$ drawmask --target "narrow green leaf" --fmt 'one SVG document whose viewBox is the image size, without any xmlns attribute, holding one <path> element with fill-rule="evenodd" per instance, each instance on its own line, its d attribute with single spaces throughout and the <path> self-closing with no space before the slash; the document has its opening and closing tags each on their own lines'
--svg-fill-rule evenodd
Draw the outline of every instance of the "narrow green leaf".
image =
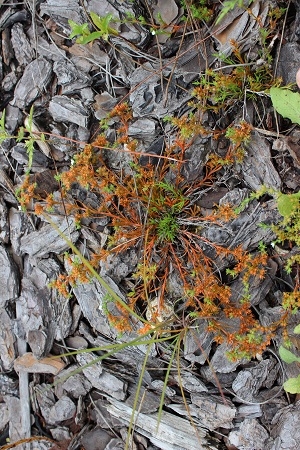
<svg viewBox="0 0 300 450">
<path fill-rule="evenodd" d="M 4 111 L 3 109 L 2 114 L 0 121 L 0 130 L 3 132 L 5 132 L 5 109 Z"/>
<path fill-rule="evenodd" d="M 71 20 L 68 21 L 68 22 L 72 30 L 72 31 L 69 37 L 71 39 L 76 36 L 79 35 L 87 35 L 89 34 L 88 23 L 85 23 L 81 25 Z"/>
<path fill-rule="evenodd" d="M 102 17 L 98 16 L 98 15 L 91 11 L 90 14 L 90 16 L 94 24 L 99 30 L 103 31 L 107 31 L 108 25 L 113 16 L 111 15 L 113 14 L 109 13 L 106 16 Z"/>
<path fill-rule="evenodd" d="M 28 158 L 28 168 L 31 169 L 33 160 L 34 146 L 34 140 L 31 138 L 26 141 L 25 142 L 25 146 L 27 150 Z"/>
<path fill-rule="evenodd" d="M 289 378 L 283 385 L 285 390 L 290 393 L 293 394 L 295 394 L 300 393 L 300 376 L 299 374 L 297 378 Z"/>
<path fill-rule="evenodd" d="M 177 348 L 180 344 L 180 335 L 178 335 L 174 341 L 173 344 L 174 344 L 174 348 L 168 365 L 166 373 L 163 387 L 161 395 L 159 408 L 158 412 L 157 427 L 157 432 L 158 430 L 161 419 L 164 403 L 165 393 L 167 388 L 167 384 L 169 379 L 170 371 L 172 367 L 173 362 Z"/>
<path fill-rule="evenodd" d="M 92 41 L 101 37 L 103 37 L 103 33 L 102 31 L 99 31 L 91 33 L 89 35 L 85 36 L 80 36 L 76 41 L 76 43 L 82 44 L 84 45 Z"/>
<path fill-rule="evenodd" d="M 25 131 L 23 126 L 22 125 L 19 129 L 16 141 L 18 142 L 18 143 L 22 141 L 24 137 Z"/>
<path fill-rule="evenodd" d="M 33 115 L 33 104 L 30 109 L 30 111 L 26 124 L 26 128 L 28 132 L 29 132 L 31 136 L 32 135 L 32 131 Z"/>
<path fill-rule="evenodd" d="M 90 15 L 90 16 L 94 25 L 100 30 L 104 29 L 103 28 L 103 23 L 102 25 L 103 18 L 102 18 L 93 12 L 91 10 Z M 109 14 L 110 16 L 112 15 L 110 14 Z"/>
<path fill-rule="evenodd" d="M 146 368 L 146 365 L 150 354 L 151 348 L 151 344 L 147 346 L 147 350 L 144 359 L 140 374 L 135 397 L 130 421 L 128 429 L 127 437 L 125 445 L 125 450 L 128 450 L 129 447 L 133 429 L 134 427 L 134 421 L 136 417 L 137 411 L 137 407 L 139 398 Z"/>
<path fill-rule="evenodd" d="M 294 333 L 296 334 L 300 334 L 300 324 L 298 324 L 294 329 Z"/>
<path fill-rule="evenodd" d="M 294 123 L 300 124 L 300 93 L 295 93 L 285 88 L 271 87 L 270 92 L 272 102 L 274 107 L 276 111 L 284 117 L 290 119 Z"/>
<path fill-rule="evenodd" d="M 289 364 L 295 362 L 300 362 L 300 358 L 295 355 L 291 352 L 282 346 L 280 346 L 279 350 L 279 354 L 282 360 L 287 363 Z"/>
<path fill-rule="evenodd" d="M 98 15 L 90 11 L 90 15 L 92 20 L 94 24 L 101 32 L 101 36 L 104 40 L 108 40 L 109 35 L 115 35 L 115 36 L 119 35 L 119 32 L 115 29 L 109 26 L 109 24 L 113 18 L 113 15 L 110 13 L 103 17 L 96 16 Z"/>
</svg>

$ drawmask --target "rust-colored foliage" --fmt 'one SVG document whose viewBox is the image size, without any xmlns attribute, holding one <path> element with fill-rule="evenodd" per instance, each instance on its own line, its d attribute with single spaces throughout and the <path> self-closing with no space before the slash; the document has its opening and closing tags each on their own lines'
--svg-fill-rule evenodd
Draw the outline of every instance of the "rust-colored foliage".
<svg viewBox="0 0 300 450">
<path fill-rule="evenodd" d="M 106 245 L 89 257 L 94 268 L 98 268 L 100 258 L 104 261 L 113 254 L 119 254 L 133 247 L 138 252 L 139 263 L 131 279 L 132 289 L 128 296 L 128 305 L 144 314 L 151 309 L 151 300 L 158 299 L 158 308 L 150 314 L 151 320 L 141 331 L 147 332 L 160 322 L 167 301 L 174 303 L 174 316 L 164 327 L 172 331 L 190 325 L 196 319 L 204 319 L 208 324 L 208 330 L 214 332 L 216 342 L 220 343 L 225 341 L 232 345 L 233 357 L 250 356 L 264 349 L 270 340 L 272 330 L 263 329 L 253 314 L 247 295 L 247 288 L 250 276 L 263 277 L 267 260 L 265 254 L 250 255 L 240 247 L 229 249 L 209 241 L 200 232 L 212 223 L 221 226 L 236 216 L 229 204 L 223 205 L 207 216 L 195 202 L 195 195 L 214 183 L 216 175 L 225 163 L 230 163 L 234 157 L 235 146 L 231 147 L 227 159 L 221 161 L 212 157 L 208 161 L 202 175 L 198 180 L 190 182 L 183 177 L 182 172 L 185 156 L 193 135 L 194 121 L 190 119 L 177 121 L 179 126 L 178 139 L 171 147 L 167 147 L 165 157 L 157 160 L 157 164 L 141 166 L 137 155 L 131 153 L 137 144 L 127 134 L 131 111 L 125 103 L 116 107 L 109 116 L 119 119 L 116 144 L 110 145 L 103 134 L 99 136 L 80 153 L 74 157 L 74 162 L 68 171 L 60 174 L 65 211 L 75 216 L 79 225 L 83 218 L 109 218 L 109 238 Z M 61 275 L 52 285 L 62 294 L 69 295 L 67 284 L 88 283 L 90 276 L 85 266 L 79 261 L 68 256 L 71 269 L 68 275 Z M 232 302 L 230 287 L 223 281 L 218 269 L 218 261 L 230 260 L 236 275 L 242 274 L 246 294 Z M 67 200 L 73 183 L 77 183 L 97 196 L 100 207 L 94 207 Z M 124 151 L 131 154 L 131 164 L 124 170 L 111 169 L 103 148 L 111 147 L 111 151 Z M 113 315 L 107 310 L 108 318 L 113 326 L 122 332 L 130 330 L 131 324 L 128 310 L 117 304 L 118 315 Z M 181 287 L 177 295 L 170 293 L 169 280 L 172 273 L 176 273 Z M 53 209 L 57 206 L 51 195 L 43 205 L 36 205 L 36 212 L 41 213 L 44 208 Z M 241 136 L 245 137 L 250 130 L 245 124 L 233 132 L 239 144 Z M 223 318 L 232 320 L 232 328 L 228 328 L 228 321 Z"/>
</svg>

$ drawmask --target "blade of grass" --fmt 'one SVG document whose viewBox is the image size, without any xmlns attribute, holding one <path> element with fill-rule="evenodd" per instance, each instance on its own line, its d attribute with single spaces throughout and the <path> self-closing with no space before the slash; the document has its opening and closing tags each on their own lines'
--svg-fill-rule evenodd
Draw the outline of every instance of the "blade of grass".
<svg viewBox="0 0 300 450">
<path fill-rule="evenodd" d="M 177 348 L 180 342 L 180 335 L 175 338 L 174 340 L 174 348 L 168 365 L 165 377 L 164 383 L 160 400 L 160 403 L 158 413 L 157 426 L 157 430 L 158 430 L 161 419 L 162 411 L 164 403 L 164 399 L 170 372 Z"/>
<path fill-rule="evenodd" d="M 119 351 L 126 347 L 135 346 L 139 346 L 157 343 L 162 342 L 169 340 L 173 338 L 173 336 L 167 336 L 159 338 L 155 338 L 147 340 L 143 340 L 143 338 L 153 333 L 158 332 L 158 326 L 156 329 L 150 330 L 142 336 L 141 336 L 128 342 L 112 344 L 106 346 L 77 350 L 70 352 L 58 355 L 53 355 L 52 358 L 58 358 L 64 356 L 70 356 L 75 355 L 81 353 L 85 353 L 99 351 L 104 351 L 112 349 L 112 350 L 117 349 L 114 351 Z"/>
<path fill-rule="evenodd" d="M 190 421 L 190 423 L 194 429 L 198 440 L 201 445 L 201 440 L 196 426 L 192 417 L 190 411 L 183 388 L 180 369 L 180 348 L 181 347 L 177 346 L 177 365 L 178 381 L 184 404 Z"/>
<path fill-rule="evenodd" d="M 79 367 L 64 377 L 58 378 L 60 379 L 50 385 L 47 389 L 56 386 L 56 385 L 65 381 L 69 378 L 77 374 L 82 372 L 82 370 L 87 368 L 111 356 L 125 348 L 135 346 L 139 346 L 146 345 L 151 348 L 152 345 L 169 340 L 173 337 L 167 336 L 161 338 L 157 337 L 147 340 L 142 339 L 154 332 L 150 330 L 141 337 L 134 339 L 129 342 L 118 343 L 105 346 L 98 347 L 79 350 L 57 355 L 50 356 L 55 359 L 56 358 L 71 356 L 83 353 L 88 353 L 100 351 L 112 350 L 84 365 Z"/>
<path fill-rule="evenodd" d="M 139 395 L 141 388 L 145 371 L 148 358 L 150 354 L 151 346 L 152 345 L 148 345 L 147 351 L 144 359 L 143 364 L 140 375 L 134 402 L 133 407 L 132 413 L 128 430 L 128 432 L 125 446 L 125 450 L 128 450 L 130 441 L 131 433 L 134 423 L 136 409 L 138 402 Z"/>
</svg>

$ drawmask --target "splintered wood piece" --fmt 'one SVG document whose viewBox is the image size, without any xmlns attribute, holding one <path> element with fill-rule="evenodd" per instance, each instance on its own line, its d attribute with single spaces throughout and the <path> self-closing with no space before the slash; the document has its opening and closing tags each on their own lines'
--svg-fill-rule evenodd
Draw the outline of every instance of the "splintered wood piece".
<svg viewBox="0 0 300 450">
<path fill-rule="evenodd" d="M 163 411 L 158 428 L 157 417 L 157 413 L 147 414 L 135 412 L 134 420 L 134 424 L 135 431 L 150 439 L 151 442 L 163 450 L 216 450 L 215 445 L 205 439 L 206 433 L 201 427 L 194 428 L 189 421 L 169 413 Z M 132 408 L 123 403 L 109 398 L 111 404 L 107 406 L 108 412 L 122 421 L 127 425 L 131 422 L 132 412 Z"/>
<path fill-rule="evenodd" d="M 64 361 L 60 358 L 52 358 L 51 356 L 44 358 L 38 360 L 32 353 L 28 352 L 21 356 L 16 359 L 14 363 L 14 368 L 17 372 L 22 371 L 30 373 L 47 373 L 55 375 L 59 373 L 65 366 Z"/>
</svg>

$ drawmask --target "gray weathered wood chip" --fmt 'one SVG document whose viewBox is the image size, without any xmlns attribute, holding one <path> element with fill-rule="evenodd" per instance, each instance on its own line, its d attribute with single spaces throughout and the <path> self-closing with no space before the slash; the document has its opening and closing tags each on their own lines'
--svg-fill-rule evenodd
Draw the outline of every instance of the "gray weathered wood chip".
<svg viewBox="0 0 300 450">
<path fill-rule="evenodd" d="M 226 404 L 223 399 L 218 396 L 206 393 L 201 393 L 199 394 L 192 394 L 191 399 L 192 403 L 191 408 L 191 415 L 197 418 L 200 424 L 204 427 L 210 430 L 214 430 L 220 427 L 229 429 L 233 428 L 233 421 L 236 415 L 236 408 L 231 401 L 226 397 Z M 174 408 L 176 412 L 176 405 L 169 405 L 170 408 Z M 188 416 L 188 413 L 182 408 L 183 413 Z"/>
<path fill-rule="evenodd" d="M 52 226 L 51 224 L 46 224 L 38 231 L 34 231 L 21 237 L 21 241 L 20 250 L 22 254 L 27 253 L 33 261 L 34 260 L 45 257 L 51 252 L 53 253 L 60 254 L 68 249 L 68 245 L 66 242 Z M 79 233 L 75 227 L 75 221 L 71 217 L 67 220 L 62 217 L 57 219 L 57 224 L 62 232 L 73 242 L 77 240 Z"/>
<path fill-rule="evenodd" d="M 103 368 L 101 362 L 97 362 L 97 356 L 91 353 L 82 353 L 75 356 L 82 369 L 82 372 L 94 388 L 99 390 L 118 400 L 125 400 L 126 396 L 127 384 L 119 378 L 118 378 Z M 87 364 L 92 364 L 88 367 L 83 367 Z"/>
<path fill-rule="evenodd" d="M 264 450 L 266 447 L 266 443 L 268 439 L 269 435 L 265 428 L 255 419 L 245 419 L 240 425 L 238 429 L 230 432 L 228 438 L 229 442 L 240 450 Z"/>
<path fill-rule="evenodd" d="M 83 73 L 77 69 L 75 65 L 65 59 L 60 59 L 53 64 L 53 70 L 57 76 L 58 83 L 62 88 L 61 93 L 62 95 L 75 93 L 76 91 L 81 92 L 79 91 L 85 87 L 90 86 L 92 82 L 91 78 Z"/>
<path fill-rule="evenodd" d="M 12 104 L 20 108 L 20 109 L 24 109 L 30 105 L 36 98 L 46 92 L 46 90 L 51 80 L 52 72 L 52 66 L 50 62 L 43 58 L 39 58 L 34 60 L 29 64 L 26 67 L 21 78 L 16 86 L 14 94 L 14 98 Z"/>
<path fill-rule="evenodd" d="M 0 354 L 2 370 L 8 371 L 12 369 L 14 361 L 16 356 L 15 351 L 15 343 L 16 339 L 13 330 L 13 323 L 7 312 L 1 308 L 0 311 L 0 347 L 1 351 Z"/>
<path fill-rule="evenodd" d="M 205 437 L 206 433 L 203 429 L 197 426 L 197 435 L 194 429 L 188 420 L 163 411 L 160 421 L 159 427 L 157 427 L 157 413 L 147 414 L 136 412 L 134 418 L 135 430 L 139 433 L 149 438 L 152 443 L 163 450 L 215 450 L 218 448 L 210 441 L 208 442 Z M 125 404 L 116 400 L 110 399 L 111 404 L 107 406 L 107 410 L 115 417 L 122 421 L 127 425 L 130 423 L 132 415 L 132 408 Z"/>
<path fill-rule="evenodd" d="M 260 189 L 264 185 L 275 190 L 279 190 L 281 186 L 281 179 L 273 164 L 270 151 L 270 146 L 266 138 L 261 136 L 256 132 L 252 132 L 250 141 L 246 146 L 246 154 L 240 166 L 240 172 L 247 185 L 254 191 Z"/>
<path fill-rule="evenodd" d="M 277 414 L 273 417 L 272 423 L 271 436 L 272 440 L 266 448 L 268 450 L 279 450 L 283 449 L 288 450 L 299 450 L 300 434 L 300 399 L 297 402 L 279 410 Z"/>
<path fill-rule="evenodd" d="M 25 66 L 29 64 L 34 58 L 34 51 L 31 45 L 27 36 L 24 31 L 23 27 L 19 22 L 13 25 L 11 32 L 11 39 L 12 45 L 14 49 L 16 59 L 17 59 L 20 66 Z"/>
<path fill-rule="evenodd" d="M 14 262 L 10 254 L 4 246 L 0 245 L 0 307 L 3 307 L 7 301 L 16 299 L 19 293 L 19 276 L 16 264 Z"/>
<path fill-rule="evenodd" d="M 49 111 L 55 121 L 60 122 L 70 122 L 86 128 L 88 124 L 90 114 L 81 101 L 61 95 L 61 96 L 58 95 L 53 97 L 49 104 Z"/>
<path fill-rule="evenodd" d="M 253 367 L 248 368 L 241 371 L 238 374 L 232 385 L 233 391 L 243 400 L 251 402 L 257 401 L 257 395 L 260 389 L 267 383 L 271 381 L 270 378 L 272 379 L 272 383 L 275 381 L 278 370 L 278 366 L 274 360 L 275 359 L 268 359 L 262 361 Z"/>
</svg>

